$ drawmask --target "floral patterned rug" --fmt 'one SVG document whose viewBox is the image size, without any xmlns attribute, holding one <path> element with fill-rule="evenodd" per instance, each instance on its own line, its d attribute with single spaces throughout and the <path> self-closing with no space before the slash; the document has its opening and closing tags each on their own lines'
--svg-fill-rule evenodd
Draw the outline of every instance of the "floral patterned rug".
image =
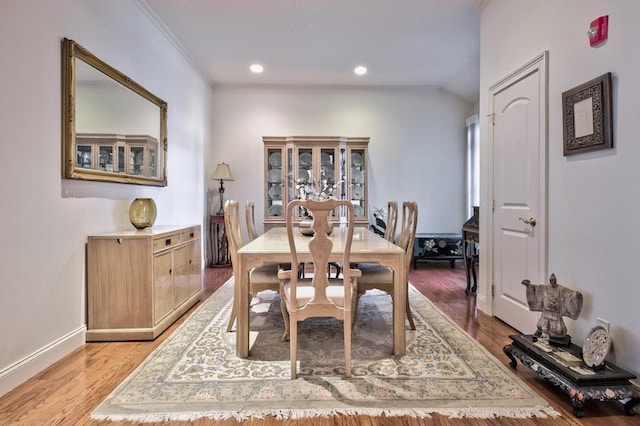
<svg viewBox="0 0 640 426">
<path fill-rule="evenodd" d="M 410 285 L 409 295 L 417 330 L 407 330 L 407 354 L 401 358 L 392 355 L 391 299 L 386 293 L 370 291 L 360 299 L 358 324 L 352 339 L 352 377 L 345 379 L 342 323 L 333 319 L 308 319 L 299 325 L 299 376 L 295 381 L 290 380 L 289 344 L 281 340 L 284 329 L 278 293 L 262 292 L 251 302 L 251 359 L 235 357 L 235 332 L 225 332 L 231 309 L 233 282 L 232 278 L 204 303 L 93 411 L 91 418 L 98 420 L 152 422 L 172 420 L 185 421 L 206 417 L 217 419 L 235 418 L 239 420 L 269 416 L 280 418 L 296 418 L 345 414 L 428 417 L 432 412 L 452 417 L 492 418 L 497 417 L 517 418 L 559 416 L 557 412 L 506 367 L 507 361 L 495 358 Z"/>
</svg>

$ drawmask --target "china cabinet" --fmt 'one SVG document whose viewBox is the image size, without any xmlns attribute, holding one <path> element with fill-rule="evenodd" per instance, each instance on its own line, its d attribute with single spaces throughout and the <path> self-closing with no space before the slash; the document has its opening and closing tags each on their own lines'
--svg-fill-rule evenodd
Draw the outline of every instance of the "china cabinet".
<svg viewBox="0 0 640 426">
<path fill-rule="evenodd" d="M 369 138 L 361 137 L 337 137 L 293 136 L 289 137 L 265 136 L 263 140 L 264 146 L 264 224 L 266 229 L 276 226 L 284 226 L 286 222 L 285 207 L 288 202 L 300 197 L 305 193 L 326 194 L 330 193 L 337 198 L 351 200 L 354 207 L 356 225 L 368 225 L 367 173 L 368 163 L 368 146 Z M 341 210 L 336 210 L 333 215 L 333 222 L 340 222 L 345 213 Z M 294 220 L 299 221 L 304 218 L 304 211 L 296 211 Z"/>
<path fill-rule="evenodd" d="M 87 248 L 87 341 L 153 340 L 198 301 L 201 295 L 202 277 L 201 242 L 200 225 L 184 227 L 170 226 L 149 228 L 89 236 Z"/>
<path fill-rule="evenodd" d="M 127 174 L 153 177 L 157 176 L 156 161 L 156 155 L 158 147 L 158 141 L 153 137 L 146 135 L 91 134 L 79 133 L 76 136 L 76 167 L 90 169 Z"/>
</svg>

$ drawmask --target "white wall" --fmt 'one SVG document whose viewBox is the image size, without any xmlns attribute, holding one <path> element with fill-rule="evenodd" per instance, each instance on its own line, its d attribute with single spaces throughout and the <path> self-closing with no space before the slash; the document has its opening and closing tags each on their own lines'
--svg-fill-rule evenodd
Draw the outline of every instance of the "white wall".
<svg viewBox="0 0 640 426">
<path fill-rule="evenodd" d="M 633 0 L 606 1 L 602 0 L 539 0 L 535 2 L 492 0 L 481 14 L 481 88 L 480 117 L 485 117 L 488 106 L 488 87 L 545 50 L 549 51 L 549 169 L 548 179 L 549 273 L 555 273 L 559 283 L 580 290 L 584 297 L 583 309 L 578 321 L 566 320 L 574 342 L 581 344 L 598 317 L 610 321 L 614 348 L 610 360 L 629 370 L 640 373 L 640 330 L 638 316 L 640 293 L 635 266 L 639 253 L 640 229 L 637 225 L 640 206 L 638 189 L 640 148 L 637 136 L 640 90 L 640 57 L 636 53 L 640 35 L 637 29 L 640 12 L 640 2 Z M 562 147 L 562 120 L 561 97 L 563 92 L 610 71 L 613 75 L 614 149 L 564 157 Z M 589 47 L 587 32 L 591 20 L 609 14 L 609 41 L 597 48 Z M 481 228 L 487 229 L 490 220 L 489 201 L 485 197 L 481 204 Z M 489 155 L 486 135 L 487 120 L 482 120 L 483 159 Z M 481 193 L 485 194 L 488 187 L 487 170 L 483 170 Z M 487 276 L 483 274 L 481 284 L 486 283 Z M 488 265 L 482 265 L 481 270 L 487 271 Z"/>
<path fill-rule="evenodd" d="M 157 225 L 202 224 L 206 214 L 204 148 L 210 143 L 211 89 L 133 1 L 73 0 L 40 1 L 36 0 L 2 0 L 0 6 L 0 54 L 3 58 L 0 85 L 0 195 L 2 201 L 0 224 L 5 245 L 0 264 L 0 395 L 83 344 L 86 324 L 85 309 L 85 245 L 88 235 L 132 228 L 128 220 L 128 206 L 135 197 L 154 197 L 158 206 Z M 61 174 L 61 43 L 62 37 L 73 39 L 168 103 L 168 186 L 164 188 L 63 180 Z"/>
<path fill-rule="evenodd" d="M 384 207 L 389 199 L 401 201 L 415 199 L 419 205 L 418 232 L 460 232 L 461 223 L 471 214 L 464 209 L 464 181 L 466 136 L 465 119 L 472 114 L 474 106 L 441 91 L 421 88 L 401 88 L 290 87 L 266 86 L 213 86 L 214 108 L 213 141 L 215 156 L 214 164 L 223 161 L 230 164 L 235 181 L 225 183 L 225 199 L 255 200 L 257 229 L 261 230 L 264 215 L 263 136 L 323 136 L 370 137 L 369 150 L 369 190 L 370 206 Z M 219 209 L 217 183 L 210 181 L 211 213 Z"/>
</svg>

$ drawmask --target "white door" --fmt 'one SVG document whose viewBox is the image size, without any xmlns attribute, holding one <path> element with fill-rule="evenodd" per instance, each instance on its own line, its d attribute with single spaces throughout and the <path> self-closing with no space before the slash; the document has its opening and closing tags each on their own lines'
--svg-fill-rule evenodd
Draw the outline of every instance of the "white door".
<svg viewBox="0 0 640 426">
<path fill-rule="evenodd" d="M 530 312 L 527 305 L 525 288 L 521 283 L 524 278 L 536 283 L 546 283 L 546 201 L 547 87 L 546 66 L 547 56 L 546 52 L 490 89 L 490 117 L 494 126 L 489 125 L 489 139 L 492 144 L 492 161 L 493 165 L 492 186 L 493 209 L 492 226 L 492 246 L 493 314 L 525 335 L 535 332 L 539 312 Z"/>
</svg>

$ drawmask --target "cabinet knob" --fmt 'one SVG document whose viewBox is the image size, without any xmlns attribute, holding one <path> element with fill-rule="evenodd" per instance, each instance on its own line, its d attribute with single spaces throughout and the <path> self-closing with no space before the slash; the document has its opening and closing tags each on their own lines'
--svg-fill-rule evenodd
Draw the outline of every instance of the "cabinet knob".
<svg viewBox="0 0 640 426">
<path fill-rule="evenodd" d="M 190 238 L 193 238 L 194 237 L 194 233 L 192 231 L 190 234 Z"/>
<path fill-rule="evenodd" d="M 121 238 L 117 238 L 116 240 L 117 244 L 122 244 L 122 240 Z"/>
<path fill-rule="evenodd" d="M 170 244 L 171 246 L 171 240 L 170 238 L 165 240 L 165 245 L 169 246 Z"/>
</svg>

